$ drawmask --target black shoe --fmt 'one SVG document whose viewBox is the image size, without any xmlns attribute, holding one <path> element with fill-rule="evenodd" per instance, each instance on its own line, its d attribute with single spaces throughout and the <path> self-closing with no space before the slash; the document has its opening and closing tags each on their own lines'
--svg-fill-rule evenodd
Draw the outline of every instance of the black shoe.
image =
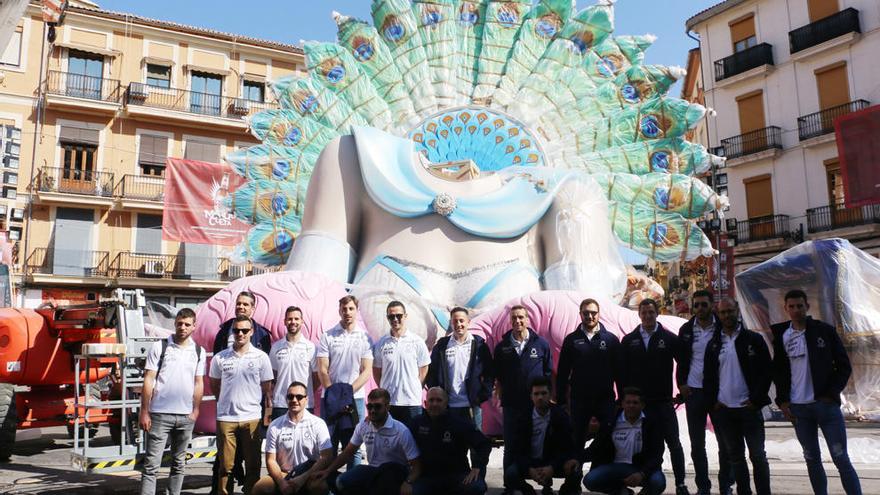
<svg viewBox="0 0 880 495">
<path fill-rule="evenodd" d="M 579 482 L 575 481 L 576 482 L 564 482 L 560 488 L 559 495 L 579 495 L 582 493 L 581 488 Z"/>
<path fill-rule="evenodd" d="M 688 488 L 684 485 L 681 485 L 676 487 L 676 495 L 690 495 Z"/>
</svg>

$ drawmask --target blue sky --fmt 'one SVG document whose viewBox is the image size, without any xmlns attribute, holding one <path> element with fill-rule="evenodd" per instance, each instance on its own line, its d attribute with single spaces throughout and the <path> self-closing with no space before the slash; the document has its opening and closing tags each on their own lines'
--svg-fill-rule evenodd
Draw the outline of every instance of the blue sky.
<svg viewBox="0 0 880 495">
<path fill-rule="evenodd" d="M 102 8 L 261 38 L 296 44 L 301 40 L 335 41 L 335 25 L 329 13 L 335 10 L 347 15 L 369 19 L 370 0 L 262 0 L 246 2 L 238 0 L 97 0 Z M 687 50 L 696 46 L 696 42 L 685 35 L 685 19 L 721 0 L 619 0 L 616 4 L 616 34 L 655 34 L 659 39 L 647 54 L 647 62 L 654 64 L 685 66 Z M 595 2 L 578 0 L 578 7 L 583 8 Z"/>
</svg>

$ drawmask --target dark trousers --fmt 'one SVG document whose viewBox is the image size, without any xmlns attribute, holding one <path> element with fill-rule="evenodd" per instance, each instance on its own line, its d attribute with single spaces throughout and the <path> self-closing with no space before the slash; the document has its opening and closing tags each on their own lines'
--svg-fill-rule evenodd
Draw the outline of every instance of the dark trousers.
<svg viewBox="0 0 880 495">
<path fill-rule="evenodd" d="M 771 494 L 769 465 L 765 451 L 765 433 L 763 416 L 760 409 L 748 408 L 730 408 L 722 407 L 716 414 L 718 425 L 717 431 L 724 437 L 724 441 L 731 467 L 735 474 L 738 495 L 751 495 L 749 470 L 745 457 L 745 449 L 748 445 L 749 455 L 754 472 L 754 480 L 757 495 L 767 495 Z"/>
<path fill-rule="evenodd" d="M 604 424 L 611 419 L 615 411 L 615 405 L 612 398 L 603 399 L 581 398 L 573 395 L 571 399 L 571 403 L 570 407 L 572 428 L 574 441 L 574 448 L 578 451 L 582 450 L 586 442 L 588 431 L 589 423 L 592 417 L 596 417 L 600 424 Z"/>
<path fill-rule="evenodd" d="M 461 484 L 468 472 L 455 474 L 454 473 L 439 475 L 421 475 L 413 484 L 413 495 L 481 495 L 485 494 L 487 490 L 487 486 L 484 480 L 480 477 L 467 485 Z"/>
<path fill-rule="evenodd" d="M 588 491 L 617 495 L 624 486 L 623 480 L 632 474 L 640 472 L 640 468 L 632 464 L 620 463 L 612 463 L 593 467 L 582 481 Z M 642 483 L 645 495 L 660 495 L 664 492 L 667 480 L 660 469 L 648 474 Z"/>
<path fill-rule="evenodd" d="M 648 402 L 645 409 L 645 414 L 654 417 L 663 427 L 664 438 L 666 445 L 669 450 L 676 486 L 685 485 L 685 466 L 683 449 L 680 441 L 679 432 L 679 428 L 675 411 L 671 401 L 662 401 L 658 402 Z"/>
<path fill-rule="evenodd" d="M 504 484 L 507 489 L 513 489 L 529 493 L 535 492 L 527 482 L 528 476 L 528 469 L 534 467 L 541 467 L 551 465 L 554 473 L 552 478 L 564 478 L 565 480 L 559 491 L 560 495 L 580 492 L 579 484 L 582 473 L 579 468 L 566 477 L 562 463 L 554 463 L 553 461 L 541 459 L 532 459 L 528 466 L 522 466 L 516 462 L 512 462 L 509 466 L 504 469 Z M 547 485 L 552 487 L 552 483 Z"/>
<path fill-rule="evenodd" d="M 731 469 L 726 450 L 724 446 L 723 437 L 717 429 L 717 419 L 713 408 L 714 404 L 707 404 L 703 389 L 691 388 L 691 393 L 686 402 L 686 413 L 691 450 L 691 456 L 695 473 L 695 482 L 699 493 L 709 493 L 711 489 L 711 482 L 709 478 L 707 453 L 705 447 L 707 416 L 709 416 L 716 427 L 716 438 L 718 442 L 718 449 L 719 467 L 718 482 L 722 493 L 733 485 L 735 477 Z"/>
<path fill-rule="evenodd" d="M 391 405 L 389 409 L 390 415 L 396 420 L 408 426 L 411 419 L 421 414 L 423 410 L 421 406 L 399 406 Z"/>
<path fill-rule="evenodd" d="M 348 470 L 337 477 L 335 493 L 339 495 L 386 495 L 399 493 L 400 487 L 405 480 L 409 473 L 408 467 L 397 463 L 389 462 L 376 467 L 362 464 Z"/>
<path fill-rule="evenodd" d="M 502 431 L 503 441 L 503 458 L 502 460 L 503 470 L 505 474 L 509 466 L 515 461 L 512 451 L 512 447 L 517 436 L 516 425 L 517 419 L 521 413 L 525 408 L 519 408 L 512 405 L 502 407 L 503 420 L 503 427 Z M 514 488 L 507 485 L 507 478 L 505 475 L 504 482 L 505 488 Z"/>
</svg>

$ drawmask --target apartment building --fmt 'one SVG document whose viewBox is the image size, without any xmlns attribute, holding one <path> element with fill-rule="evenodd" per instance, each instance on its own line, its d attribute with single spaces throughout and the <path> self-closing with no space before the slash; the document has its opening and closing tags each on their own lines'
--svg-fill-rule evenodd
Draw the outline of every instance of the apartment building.
<svg viewBox="0 0 880 495">
<path fill-rule="evenodd" d="M 182 306 L 197 304 L 233 279 L 259 271 L 256 267 L 231 264 L 215 246 L 171 242 L 161 238 L 165 158 L 180 157 L 218 163 L 226 152 L 257 142 L 247 132 L 245 117 L 264 109 L 277 107 L 266 82 L 301 71 L 305 65 L 302 51 L 296 46 L 104 10 L 92 2 L 72 1 L 50 44 L 37 2 L 31 2 L 0 62 L 0 145 L 3 151 L 0 214 L 3 229 L 16 244 L 16 281 L 19 301 L 30 307 L 48 301 L 85 301 L 117 287 L 144 287 L 150 299 Z"/>
<path fill-rule="evenodd" d="M 737 272 L 764 261 L 802 240 L 842 236 L 873 255 L 880 253 L 880 204 L 846 209 L 834 124 L 836 118 L 880 104 L 880 4 L 875 0 L 726 0 L 692 16 L 686 23 L 686 29 L 699 39 L 699 47 L 688 55 L 688 74 L 681 93 L 685 99 L 703 102 L 717 112 L 695 136 L 716 153 L 728 157 L 724 168 L 718 170 L 714 187 L 729 195 L 731 203 L 723 229 L 735 240 L 734 261 Z"/>
</svg>

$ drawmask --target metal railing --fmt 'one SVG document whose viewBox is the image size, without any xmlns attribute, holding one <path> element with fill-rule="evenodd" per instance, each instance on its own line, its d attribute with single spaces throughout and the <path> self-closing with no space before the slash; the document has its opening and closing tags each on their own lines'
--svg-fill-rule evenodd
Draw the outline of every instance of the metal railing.
<svg viewBox="0 0 880 495">
<path fill-rule="evenodd" d="M 183 272 L 181 262 L 184 256 L 141 253 L 133 252 L 118 252 L 110 263 L 110 270 L 112 275 L 118 278 L 142 278 L 169 279 L 180 278 Z"/>
<path fill-rule="evenodd" d="M 283 266 L 257 266 L 250 262 L 244 263 L 234 263 L 228 259 L 221 259 L 220 266 L 220 278 L 224 281 L 233 281 L 246 276 L 258 275 L 263 273 L 276 272 L 281 270 Z"/>
<path fill-rule="evenodd" d="M 36 179 L 36 184 L 39 191 L 75 194 L 103 197 L 113 197 L 114 173 L 110 172 L 71 168 L 53 167 L 42 167 Z"/>
<path fill-rule="evenodd" d="M 797 119 L 798 125 L 799 140 L 802 141 L 834 132 L 834 120 L 838 117 L 861 110 L 868 107 L 870 103 L 868 101 L 860 99 L 837 106 L 822 110 L 818 112 L 802 116 Z"/>
<path fill-rule="evenodd" d="M 722 59 L 715 61 L 714 65 L 715 77 L 715 81 L 720 81 L 731 77 L 757 67 L 764 65 L 774 65 L 772 49 L 772 45 L 764 42 L 753 47 L 744 50 Z"/>
<path fill-rule="evenodd" d="M 756 153 L 773 148 L 782 149 L 781 128 L 774 126 L 770 126 L 765 128 L 753 131 L 721 140 L 721 144 L 724 150 L 724 156 L 729 159 L 732 159 Z"/>
<path fill-rule="evenodd" d="M 162 88 L 150 86 L 140 82 L 131 82 L 125 93 L 125 101 L 127 105 L 134 105 L 166 109 L 196 114 L 236 119 L 240 119 L 264 110 L 278 108 L 274 103 L 257 102 L 244 99 L 172 88 Z"/>
<path fill-rule="evenodd" d="M 117 80 L 59 71 L 49 70 L 47 81 L 47 94 L 67 96 L 116 103 L 121 103 L 121 83 Z"/>
<path fill-rule="evenodd" d="M 806 210 L 808 230 L 808 233 L 814 233 L 833 230 L 835 229 L 876 223 L 880 223 L 880 205 L 869 205 L 851 208 L 847 208 L 844 204 L 836 204 Z"/>
<path fill-rule="evenodd" d="M 759 217 L 737 222 L 737 240 L 738 244 L 779 238 L 787 238 L 791 236 L 791 231 L 789 225 L 789 217 L 786 215 L 771 215 L 769 216 Z"/>
<path fill-rule="evenodd" d="M 92 277 L 106 277 L 109 273 L 109 252 L 101 251 L 66 249 L 61 249 L 56 246 L 51 248 L 34 248 L 26 260 L 25 267 L 28 274 L 47 274 Z"/>
<path fill-rule="evenodd" d="M 114 194 L 123 199 L 131 199 L 161 202 L 164 200 L 164 190 L 165 178 L 157 176 L 126 174 L 122 179 L 116 183 Z"/>
<path fill-rule="evenodd" d="M 848 8 L 789 32 L 790 50 L 792 54 L 822 43 L 851 32 L 860 32 L 859 11 L 853 8 Z"/>
</svg>

